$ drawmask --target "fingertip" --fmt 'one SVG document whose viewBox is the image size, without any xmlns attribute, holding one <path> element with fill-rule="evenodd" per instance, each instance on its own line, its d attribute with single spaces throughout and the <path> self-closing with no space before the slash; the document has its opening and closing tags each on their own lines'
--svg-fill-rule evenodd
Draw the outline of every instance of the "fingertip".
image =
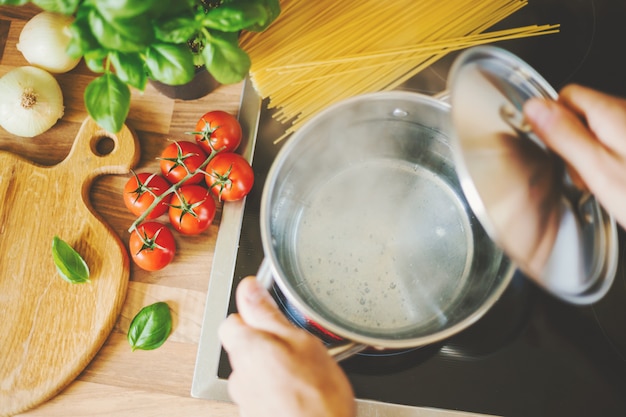
<svg viewBox="0 0 626 417">
<path fill-rule="evenodd" d="M 524 117 L 531 125 L 535 129 L 545 130 L 553 113 L 553 108 L 550 102 L 544 99 L 536 98 L 530 98 L 524 103 L 523 108 Z"/>
<path fill-rule="evenodd" d="M 265 287 L 261 285 L 254 276 L 247 276 L 238 284 L 236 292 L 237 304 L 256 305 L 268 303 L 269 305 L 276 306 L 276 304 Z"/>
</svg>

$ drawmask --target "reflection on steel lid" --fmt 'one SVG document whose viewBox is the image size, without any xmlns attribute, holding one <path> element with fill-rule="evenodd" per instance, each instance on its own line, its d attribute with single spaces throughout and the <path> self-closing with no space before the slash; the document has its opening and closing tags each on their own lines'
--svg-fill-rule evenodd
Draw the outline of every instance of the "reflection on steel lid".
<svg viewBox="0 0 626 417">
<path fill-rule="evenodd" d="M 573 303 L 588 304 L 596 301 L 608 291 L 614 276 L 617 264 L 617 233 L 615 223 L 591 195 L 573 185 L 561 159 L 549 150 L 524 122 L 522 112 L 523 103 L 533 96 L 556 100 L 558 94 L 538 73 L 514 55 L 496 47 L 476 47 L 468 50 L 459 56 L 452 67 L 448 81 L 455 134 L 454 151 L 463 191 L 486 231 L 524 273 L 557 297 Z"/>
</svg>

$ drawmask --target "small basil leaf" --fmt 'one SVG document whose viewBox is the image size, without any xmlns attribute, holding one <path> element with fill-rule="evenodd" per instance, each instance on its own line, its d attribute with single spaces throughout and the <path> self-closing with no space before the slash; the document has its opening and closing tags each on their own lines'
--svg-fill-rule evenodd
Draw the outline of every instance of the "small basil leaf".
<svg viewBox="0 0 626 417">
<path fill-rule="evenodd" d="M 226 32 L 237 32 L 250 26 L 257 24 L 262 25 L 269 19 L 268 12 L 263 6 L 255 2 L 247 1 L 237 3 L 225 4 L 211 10 L 207 13 L 202 21 L 203 26 L 214 29 Z"/>
<path fill-rule="evenodd" d="M 147 81 L 147 76 L 144 67 L 144 63 L 140 55 L 136 53 L 123 53 L 115 51 L 111 51 L 108 56 L 115 70 L 115 74 L 119 77 L 121 81 L 134 87 L 141 91 L 144 91 Z"/>
<path fill-rule="evenodd" d="M 137 349 L 148 350 L 152 350 L 161 346 L 167 340 L 172 328 L 172 318 L 168 304 L 164 302 L 157 302 L 141 309 L 132 320 L 128 331 L 127 338 L 133 351 Z"/>
<path fill-rule="evenodd" d="M 161 43 L 153 44 L 147 51 L 145 61 L 150 73 L 150 77 L 153 79 L 169 85 L 180 85 L 191 81 L 194 75 L 194 70 L 192 53 L 189 47 L 185 44 L 176 44 Z"/>
<path fill-rule="evenodd" d="M 154 33 L 146 17 L 140 17 L 108 21 L 97 9 L 90 9 L 88 17 L 88 21 L 93 35 L 104 48 L 124 52 L 142 52 L 153 39 Z"/>
<path fill-rule="evenodd" d="M 157 39 L 166 43 L 185 43 L 195 35 L 201 28 L 198 24 L 193 15 L 189 14 L 188 15 L 174 16 L 166 16 L 155 22 L 155 34 Z"/>
<path fill-rule="evenodd" d="M 110 17 L 119 18 L 125 18 L 137 16 L 145 13 L 158 4 L 158 0 L 99 0 L 95 3 L 102 13 Z"/>
<path fill-rule="evenodd" d="M 81 0 L 31 0 L 34 4 L 47 11 L 59 13 L 67 15 L 73 14 Z"/>
<path fill-rule="evenodd" d="M 264 31 L 281 13 L 280 0 L 260 0 L 260 3 L 262 3 L 266 10 L 267 18 L 264 22 L 260 22 L 254 25 L 248 27 L 245 29 L 249 31 L 260 32 Z"/>
<path fill-rule="evenodd" d="M 59 274 L 63 279 L 71 283 L 81 283 L 90 282 L 89 277 L 89 269 L 83 258 L 68 244 L 57 236 L 54 236 L 52 244 L 52 251 L 54 263 Z"/>
<path fill-rule="evenodd" d="M 28 3 L 29 0 L 0 0 L 0 5 L 9 5 L 20 6 L 25 4 Z"/>
<path fill-rule="evenodd" d="M 71 36 L 67 49 L 68 55 L 75 58 L 100 48 L 100 44 L 91 32 L 91 28 L 89 22 L 89 7 L 83 6 L 77 13 L 74 21 L 68 28 L 70 32 Z"/>
<path fill-rule="evenodd" d="M 107 73 L 90 82 L 87 86 L 84 93 L 85 106 L 89 114 L 98 124 L 109 132 L 116 133 L 120 131 L 128 114 L 130 107 L 130 100 L 131 96 L 129 87 L 125 84 L 115 74 Z"/>
<path fill-rule="evenodd" d="M 239 82 L 243 80 L 249 71 L 251 64 L 250 58 L 246 52 L 239 47 L 237 34 L 233 33 L 217 32 L 211 32 L 211 38 L 202 51 L 202 55 L 206 64 L 208 70 L 219 83 L 224 84 L 230 84 Z"/>
</svg>

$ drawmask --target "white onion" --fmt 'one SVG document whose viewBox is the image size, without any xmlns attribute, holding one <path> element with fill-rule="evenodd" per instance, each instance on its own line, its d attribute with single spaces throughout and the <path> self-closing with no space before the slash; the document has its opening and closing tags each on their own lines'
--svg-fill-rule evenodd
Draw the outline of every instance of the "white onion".
<svg viewBox="0 0 626 417">
<path fill-rule="evenodd" d="M 66 50 L 71 38 L 68 27 L 73 21 L 73 17 L 51 12 L 44 11 L 31 18 L 25 25 L 20 34 L 18 42 L 16 46 L 30 64 L 44 69 L 53 73 L 62 73 L 72 70 L 79 62 L 81 58 L 73 58 L 68 55 Z"/>
<path fill-rule="evenodd" d="M 9 132 L 16 135 L 26 137 L 32 137 L 40 134 L 51 128 L 63 115 L 64 111 L 62 91 L 57 81 L 51 74 L 44 70 L 33 66 L 24 66 L 13 69 L 0 78 L 0 125 Z"/>
</svg>

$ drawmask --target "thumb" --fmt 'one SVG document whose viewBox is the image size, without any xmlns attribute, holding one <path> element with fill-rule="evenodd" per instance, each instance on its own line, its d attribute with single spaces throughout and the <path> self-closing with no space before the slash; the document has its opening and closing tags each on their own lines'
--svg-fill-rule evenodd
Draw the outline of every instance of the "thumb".
<svg viewBox="0 0 626 417">
<path fill-rule="evenodd" d="M 259 330 L 271 333 L 286 339 L 295 327 L 290 323 L 279 309 L 276 303 L 269 293 L 252 275 L 243 279 L 239 284 L 236 291 L 236 298 L 237 308 L 241 317 L 246 324 L 251 327 Z"/>
</svg>

